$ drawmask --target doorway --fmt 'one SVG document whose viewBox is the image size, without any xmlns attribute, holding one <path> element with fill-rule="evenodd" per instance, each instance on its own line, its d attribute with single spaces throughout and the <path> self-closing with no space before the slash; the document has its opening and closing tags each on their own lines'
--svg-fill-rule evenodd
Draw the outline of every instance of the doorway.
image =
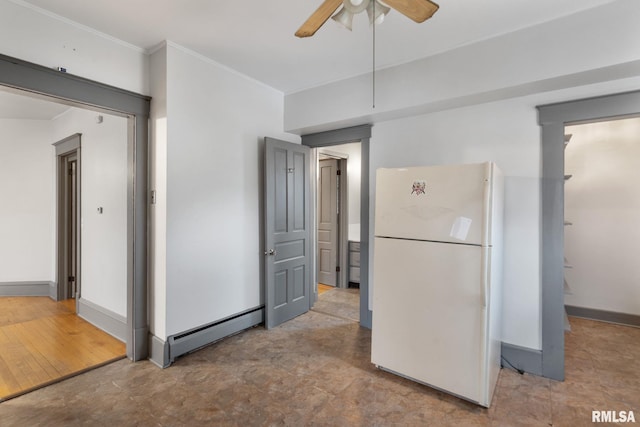
<svg viewBox="0 0 640 427">
<path fill-rule="evenodd" d="M 541 127 L 541 184 L 540 188 L 541 218 L 540 254 L 541 268 L 542 351 L 528 358 L 536 363 L 535 369 L 530 371 L 552 379 L 564 380 L 564 223 L 564 146 L 566 125 L 599 121 L 617 117 L 630 117 L 640 115 L 640 91 L 636 91 L 546 105 L 538 106 L 538 122 Z"/>
<path fill-rule="evenodd" d="M 636 282 L 640 274 L 640 268 L 635 259 L 640 249 L 640 230 L 637 225 L 640 214 L 640 190 L 636 184 L 640 179 L 640 118 L 623 118 L 566 126 L 564 203 L 565 219 L 564 247 L 565 251 L 565 306 L 567 315 L 640 327 L 640 288 Z"/>
<path fill-rule="evenodd" d="M 74 308 L 77 313 L 77 305 L 80 294 L 80 245 L 81 239 L 79 226 L 80 210 L 80 148 L 81 134 L 76 134 L 53 144 L 56 148 L 57 166 L 56 170 L 57 178 L 57 215 L 58 255 L 57 300 L 61 301 L 71 299 L 75 300 Z"/>
<path fill-rule="evenodd" d="M 346 243 L 349 218 L 348 205 L 349 194 L 348 179 L 348 155 L 337 151 L 331 151 L 319 149 L 317 155 L 318 159 L 317 170 L 317 214 L 316 219 L 317 241 L 317 278 L 318 284 L 343 288 L 349 287 Z"/>
<path fill-rule="evenodd" d="M 316 218 L 318 298 L 312 310 L 359 322 L 360 302 L 358 285 L 359 275 L 351 265 L 359 260 L 349 248 L 355 243 L 359 243 L 359 230 L 349 237 L 349 229 L 359 228 L 359 169 L 353 165 L 360 163 L 360 142 L 355 142 L 316 149 L 318 181 L 316 190 L 317 200 L 317 214 Z M 352 207 L 354 212 L 350 212 L 350 200 L 355 202 Z"/>
<path fill-rule="evenodd" d="M 55 99 L 60 103 L 119 115 L 127 118 L 127 196 L 126 200 L 127 210 L 126 218 L 127 232 L 126 256 L 127 260 L 126 272 L 127 290 L 126 323 L 124 329 L 127 356 L 134 361 L 145 359 L 148 355 L 148 342 L 149 326 L 147 304 L 147 233 L 148 120 L 150 109 L 150 97 L 126 91 L 18 59 L 0 55 L 0 86 L 14 90 L 26 91 L 36 97 Z"/>
<path fill-rule="evenodd" d="M 111 171 L 113 163 L 99 152 L 92 154 L 87 150 L 80 154 L 80 134 L 75 134 L 52 145 L 51 140 L 70 133 L 69 129 L 80 130 L 90 136 L 83 143 L 94 150 L 101 143 L 96 142 L 98 133 L 113 135 L 111 128 L 100 130 L 92 112 L 73 108 L 15 93 L 8 97 L 0 90 L 0 102 L 22 111 L 20 106 L 29 105 L 28 114 L 14 118 L 2 118 L 2 150 L 22 166 L 13 171 L 12 191 L 5 185 L 2 192 L 3 200 L 19 214 L 4 217 L 15 232 L 5 235 L 6 239 L 0 242 L 6 262 L 2 274 L 12 274 L 21 279 L 29 277 L 50 281 L 46 291 L 36 294 L 23 291 L 16 295 L 0 298 L 4 317 L 0 325 L 5 362 L 10 368 L 0 376 L 0 401 L 125 356 L 124 338 L 116 339 L 105 332 L 106 328 L 83 313 L 79 296 L 81 247 L 92 243 L 92 239 L 80 239 L 80 221 L 88 222 L 81 215 L 80 186 L 92 180 L 80 174 L 80 163 L 90 165 L 93 158 Z M 126 120 L 118 117 L 117 127 L 121 130 L 113 138 L 123 159 L 126 158 L 127 131 Z M 112 230 L 107 239 L 126 242 L 126 227 L 115 231 L 103 223 L 100 228 Z M 126 270 L 126 259 L 121 244 L 119 250 L 122 261 L 119 266 L 109 263 L 108 268 Z M 120 283 L 122 305 L 126 306 L 126 279 L 123 273 Z M 120 182 L 126 182 L 126 162 L 120 162 Z M 90 193 L 106 194 L 105 186 L 97 187 L 87 186 Z M 106 257 L 84 256 L 85 261 L 103 263 Z M 126 201 L 122 201 L 119 211 L 122 217 L 126 216 Z M 122 199 L 126 197 L 126 186 L 120 184 Z M 14 248 L 12 255 L 5 251 L 10 247 Z M 12 113 L 7 109 L 3 109 L 8 117 Z M 5 179 L 11 176 L 3 171 Z M 91 300 L 103 304 L 103 300 Z"/>
<path fill-rule="evenodd" d="M 320 162 L 324 159 L 335 159 L 340 165 L 340 192 L 334 197 L 328 198 L 336 201 L 336 212 L 340 212 L 337 242 L 338 254 L 335 259 L 340 271 L 333 273 L 338 284 L 320 295 L 316 294 L 313 310 L 357 321 L 364 327 L 370 328 L 371 315 L 368 290 L 368 223 L 369 219 L 368 208 L 368 145 L 370 134 L 370 125 L 303 136 L 303 144 L 315 148 L 312 157 L 318 179 L 315 183 L 314 195 L 321 196 L 321 185 Z M 321 212 L 317 209 L 311 211 L 318 216 L 312 220 L 316 229 L 314 236 L 319 243 L 322 238 Z M 319 252 L 323 249 L 317 243 L 311 247 L 317 250 L 315 260 L 319 265 L 322 261 Z M 318 265 L 313 270 L 316 277 L 320 278 L 319 271 L 323 266 Z M 317 279 L 311 282 L 317 286 L 322 280 Z"/>
</svg>

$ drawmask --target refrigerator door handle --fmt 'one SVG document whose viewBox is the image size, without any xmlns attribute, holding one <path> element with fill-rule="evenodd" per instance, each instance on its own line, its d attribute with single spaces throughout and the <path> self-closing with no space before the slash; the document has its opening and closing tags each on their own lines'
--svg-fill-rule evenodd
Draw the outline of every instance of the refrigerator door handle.
<svg viewBox="0 0 640 427">
<path fill-rule="evenodd" d="M 482 268 L 482 280 L 480 280 L 480 298 L 482 302 L 482 308 L 486 308 L 489 303 L 487 300 L 488 294 L 487 288 L 489 285 L 489 269 L 490 263 L 488 254 L 485 248 L 483 248 L 483 254 L 482 259 L 483 257 Z"/>
<path fill-rule="evenodd" d="M 481 295 L 480 294 L 481 299 L 482 309 L 486 308 L 488 305 L 488 289 L 490 281 L 490 270 L 491 262 L 490 258 L 491 254 L 487 248 L 483 248 L 482 263 L 481 270 L 482 268 L 480 289 Z"/>
</svg>

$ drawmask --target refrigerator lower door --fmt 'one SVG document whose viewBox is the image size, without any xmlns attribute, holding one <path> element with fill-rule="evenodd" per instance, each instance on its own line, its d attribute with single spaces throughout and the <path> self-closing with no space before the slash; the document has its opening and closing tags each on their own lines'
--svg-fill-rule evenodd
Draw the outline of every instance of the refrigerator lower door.
<svg viewBox="0 0 640 427">
<path fill-rule="evenodd" d="M 487 297 L 482 279 L 484 258 L 482 247 L 477 246 L 382 238 L 375 238 L 372 340 L 372 363 L 384 369 L 453 394 L 488 407 L 486 368 L 486 307 Z"/>
</svg>

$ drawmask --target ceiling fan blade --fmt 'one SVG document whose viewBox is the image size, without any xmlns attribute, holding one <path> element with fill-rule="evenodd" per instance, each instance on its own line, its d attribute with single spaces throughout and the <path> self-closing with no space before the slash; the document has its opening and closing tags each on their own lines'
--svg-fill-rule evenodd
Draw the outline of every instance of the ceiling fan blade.
<svg viewBox="0 0 640 427">
<path fill-rule="evenodd" d="M 432 17 L 433 15 L 439 8 L 437 4 L 429 0 L 381 0 L 386 4 L 416 22 L 420 23 Z"/>
<path fill-rule="evenodd" d="M 338 8 L 342 4 L 342 0 L 325 0 L 318 8 L 297 31 L 295 34 L 298 37 L 309 37 L 315 34 L 315 33 L 331 16 Z"/>
</svg>

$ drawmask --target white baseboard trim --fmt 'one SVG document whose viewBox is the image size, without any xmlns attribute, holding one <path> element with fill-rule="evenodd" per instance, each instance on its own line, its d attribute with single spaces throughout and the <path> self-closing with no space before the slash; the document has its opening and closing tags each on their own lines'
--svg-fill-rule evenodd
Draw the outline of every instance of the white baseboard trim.
<svg viewBox="0 0 640 427">
<path fill-rule="evenodd" d="M 127 322 L 126 317 L 120 315 L 102 307 L 85 299 L 81 298 L 78 305 L 78 315 L 90 323 L 113 336 L 123 342 L 126 342 L 127 336 Z"/>
<path fill-rule="evenodd" d="M 55 283 L 48 281 L 22 281 L 20 282 L 0 282 L 0 296 L 51 296 L 51 286 L 55 291 Z"/>
</svg>

